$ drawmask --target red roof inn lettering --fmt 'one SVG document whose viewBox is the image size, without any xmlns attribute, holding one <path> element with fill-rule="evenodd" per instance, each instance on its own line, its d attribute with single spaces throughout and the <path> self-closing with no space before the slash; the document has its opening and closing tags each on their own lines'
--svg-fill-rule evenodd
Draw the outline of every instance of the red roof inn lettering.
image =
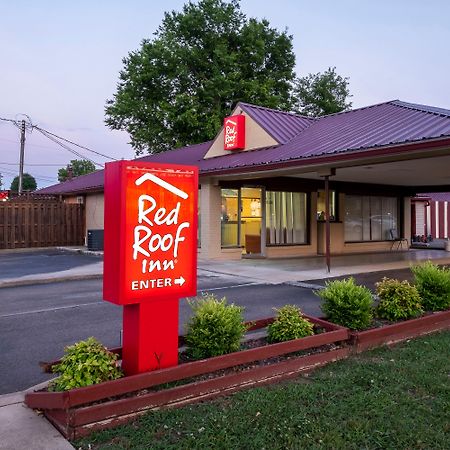
<svg viewBox="0 0 450 450">
<path fill-rule="evenodd" d="M 245 115 L 234 115 L 236 116 L 231 116 L 224 119 L 224 150 L 239 150 L 245 148 Z"/>
<path fill-rule="evenodd" d="M 105 243 L 105 278 L 104 293 L 105 299 L 120 304 L 136 303 L 165 295 L 184 297 L 196 294 L 197 206 L 197 167 L 158 165 L 148 163 L 120 162 L 108 164 L 106 172 L 105 182 L 113 185 L 113 193 L 105 189 Z"/>
</svg>

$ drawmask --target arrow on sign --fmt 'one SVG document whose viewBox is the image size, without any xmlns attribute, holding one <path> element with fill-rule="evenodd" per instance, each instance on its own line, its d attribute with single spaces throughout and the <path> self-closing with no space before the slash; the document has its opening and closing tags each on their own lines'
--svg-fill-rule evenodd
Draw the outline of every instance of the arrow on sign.
<svg viewBox="0 0 450 450">
<path fill-rule="evenodd" d="M 134 183 L 138 186 L 148 180 L 153 182 L 161 187 L 186 200 L 188 198 L 188 194 L 178 188 L 156 176 L 152 174 L 147 173 L 139 177 Z"/>
<path fill-rule="evenodd" d="M 185 282 L 186 281 L 181 275 L 179 278 L 174 280 L 174 284 L 178 284 L 176 285 L 182 286 Z"/>
</svg>

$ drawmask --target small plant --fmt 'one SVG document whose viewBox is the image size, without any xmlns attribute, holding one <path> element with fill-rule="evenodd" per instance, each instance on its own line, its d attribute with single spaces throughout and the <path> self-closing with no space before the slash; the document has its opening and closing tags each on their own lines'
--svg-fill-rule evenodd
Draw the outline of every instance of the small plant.
<svg viewBox="0 0 450 450">
<path fill-rule="evenodd" d="M 227 304 L 226 297 L 219 300 L 212 294 L 204 294 L 202 298 L 193 300 L 189 302 L 194 314 L 187 324 L 186 342 L 188 354 L 196 359 L 200 359 L 230 353 L 239 350 L 241 340 L 246 330 L 243 318 L 243 308 L 232 304 Z"/>
<path fill-rule="evenodd" d="M 372 295 L 369 289 L 363 286 L 356 285 L 354 279 L 351 277 L 347 279 L 326 282 L 326 287 L 320 291 L 316 291 L 316 295 L 323 299 L 322 311 L 326 314 L 328 319 L 336 324 L 357 330 L 367 328 L 370 324 L 372 320 L 372 310 L 373 302 Z"/>
<path fill-rule="evenodd" d="M 415 286 L 412 286 L 407 280 L 400 282 L 399 280 L 383 278 L 381 282 L 376 283 L 377 293 L 380 299 L 380 301 L 376 309 L 376 315 L 380 318 L 394 321 L 416 317 L 423 313 L 421 298 Z"/>
<path fill-rule="evenodd" d="M 450 269 L 445 267 L 441 268 L 429 261 L 425 263 L 411 267 L 413 273 L 415 278 L 415 284 L 422 299 L 422 305 L 425 311 L 433 311 L 444 310 L 450 308 Z"/>
<path fill-rule="evenodd" d="M 281 342 L 300 338 L 314 334 L 313 324 L 303 317 L 303 315 L 299 308 L 294 305 L 286 305 L 279 309 L 274 309 L 278 312 L 274 322 L 267 327 L 268 337 L 268 342 L 272 343 L 277 342 Z"/>
<path fill-rule="evenodd" d="M 49 384 L 49 390 L 56 391 L 63 391 L 75 388 L 86 386 L 120 378 L 123 374 L 118 367 L 117 359 L 117 355 L 109 351 L 98 341 L 95 338 L 91 337 L 65 348 L 65 354 L 59 364 L 55 365 L 52 369 L 54 373 L 58 373 L 61 375 Z"/>
</svg>

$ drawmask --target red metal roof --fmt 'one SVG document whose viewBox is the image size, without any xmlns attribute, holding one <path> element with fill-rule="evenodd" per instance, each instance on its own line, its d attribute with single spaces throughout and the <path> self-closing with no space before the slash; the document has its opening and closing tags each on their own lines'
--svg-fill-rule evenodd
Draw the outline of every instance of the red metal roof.
<svg viewBox="0 0 450 450">
<path fill-rule="evenodd" d="M 248 104 L 240 102 L 238 106 L 239 106 L 280 144 L 285 144 L 317 120 L 316 118 L 308 117 L 291 113 Z"/>
<path fill-rule="evenodd" d="M 438 193 L 423 193 L 420 194 L 415 197 L 419 199 L 423 197 L 426 199 L 430 199 L 433 201 L 435 201 L 450 202 L 450 193 L 448 192 L 440 192 Z"/>
<path fill-rule="evenodd" d="M 395 100 L 388 102 L 326 116 L 315 119 L 241 103 L 240 107 L 278 141 L 280 145 L 248 151 L 232 152 L 228 155 L 203 159 L 212 141 L 186 147 L 158 154 L 145 156 L 140 160 L 160 162 L 197 165 L 201 174 L 214 173 L 252 168 L 276 166 L 281 163 L 308 164 L 309 159 L 338 154 L 344 155 L 376 149 L 380 147 L 387 148 L 402 144 L 430 141 L 450 137 L 450 110 L 402 102 Z M 82 177 L 40 190 L 41 193 L 55 194 L 79 192 L 103 188 L 103 170 Z"/>
<path fill-rule="evenodd" d="M 85 175 L 73 178 L 73 179 L 51 186 L 39 190 L 39 193 L 56 195 L 63 194 L 75 194 L 90 191 L 99 191 L 103 190 L 104 180 L 104 170 L 98 170 L 98 171 Z M 164 163 L 172 163 L 188 165 L 198 165 L 213 141 L 209 141 L 204 143 L 180 148 L 162 153 L 136 158 L 141 161 L 152 161 Z"/>
</svg>

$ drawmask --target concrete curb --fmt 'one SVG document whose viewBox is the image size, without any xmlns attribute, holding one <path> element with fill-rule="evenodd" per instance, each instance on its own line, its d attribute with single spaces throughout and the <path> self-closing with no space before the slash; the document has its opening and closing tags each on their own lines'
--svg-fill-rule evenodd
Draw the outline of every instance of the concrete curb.
<svg viewBox="0 0 450 450">
<path fill-rule="evenodd" d="M 69 275 L 58 277 L 52 277 L 31 279 L 20 280 L 22 279 L 5 280 L 7 281 L 0 281 L 0 289 L 5 288 L 42 284 L 54 283 L 70 281 L 77 281 L 84 280 L 99 279 L 103 278 L 103 274 L 88 274 L 84 275 Z"/>
</svg>

